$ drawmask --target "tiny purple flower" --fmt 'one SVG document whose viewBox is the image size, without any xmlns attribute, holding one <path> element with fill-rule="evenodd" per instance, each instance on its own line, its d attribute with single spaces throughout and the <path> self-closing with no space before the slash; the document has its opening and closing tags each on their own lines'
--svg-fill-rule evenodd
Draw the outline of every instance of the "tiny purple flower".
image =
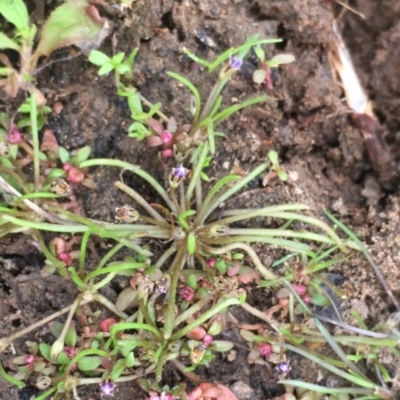
<svg viewBox="0 0 400 400">
<path fill-rule="evenodd" d="M 105 381 L 100 385 L 101 391 L 101 396 L 112 396 L 114 395 L 114 391 L 116 386 L 113 382 L 109 381 Z"/>
<path fill-rule="evenodd" d="M 243 63 L 243 60 L 236 56 L 230 56 L 229 59 L 229 65 L 231 69 L 240 69 Z"/>
<path fill-rule="evenodd" d="M 184 165 L 180 165 L 177 167 L 172 169 L 173 177 L 180 180 L 185 178 L 189 171 L 189 170 L 184 167 L 182 166 Z"/>
<path fill-rule="evenodd" d="M 284 361 L 277 364 L 276 368 L 279 374 L 288 374 L 286 373 L 290 372 L 291 368 L 289 363 L 285 361 Z"/>
</svg>

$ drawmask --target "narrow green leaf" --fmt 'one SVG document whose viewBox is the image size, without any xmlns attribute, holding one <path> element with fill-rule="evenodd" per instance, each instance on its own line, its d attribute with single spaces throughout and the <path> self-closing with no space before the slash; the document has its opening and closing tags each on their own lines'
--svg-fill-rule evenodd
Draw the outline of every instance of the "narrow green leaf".
<svg viewBox="0 0 400 400">
<path fill-rule="evenodd" d="M 0 32 L 0 49 L 12 49 L 18 51 L 22 50 L 21 49 L 19 45 L 7 36 L 4 33 Z"/>
</svg>

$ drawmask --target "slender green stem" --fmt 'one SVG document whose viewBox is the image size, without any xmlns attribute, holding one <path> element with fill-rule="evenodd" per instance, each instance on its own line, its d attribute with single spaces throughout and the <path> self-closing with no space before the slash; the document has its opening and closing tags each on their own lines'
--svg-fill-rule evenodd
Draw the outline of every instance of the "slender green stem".
<svg viewBox="0 0 400 400">
<path fill-rule="evenodd" d="M 141 177 L 145 180 L 155 189 L 165 202 L 172 211 L 176 214 L 175 206 L 169 198 L 167 193 L 165 190 L 153 177 L 138 166 L 122 161 L 118 160 L 108 159 L 91 159 L 93 160 L 88 160 L 80 164 L 80 168 L 86 168 L 94 166 L 112 166 L 121 168 L 132 172 Z"/>
<path fill-rule="evenodd" d="M 30 117 L 32 138 L 33 144 L 34 160 L 34 191 L 37 192 L 39 191 L 40 179 L 40 170 L 39 147 L 39 140 L 37 120 L 37 107 L 36 96 L 35 90 L 31 90 L 31 100 Z"/>
<path fill-rule="evenodd" d="M 64 271 L 64 274 L 60 274 L 65 277 L 65 265 L 62 261 L 58 260 L 49 250 L 46 246 L 40 231 L 38 230 L 33 230 L 32 234 L 38 243 L 41 250 L 48 260 L 50 260 L 56 267 L 59 271 Z"/>
<path fill-rule="evenodd" d="M 282 380 L 278 382 L 281 384 L 292 386 L 309 390 L 314 393 L 335 394 L 333 395 L 340 394 L 366 394 L 364 395 L 370 394 L 370 395 L 374 394 L 374 389 L 354 388 L 350 387 L 342 388 L 330 388 L 309 383 L 301 381 L 291 380 Z"/>
<path fill-rule="evenodd" d="M 109 260 L 121 249 L 122 249 L 124 245 L 121 243 L 117 243 L 108 251 L 100 261 L 96 269 L 100 269 L 105 265 L 106 265 Z"/>
<path fill-rule="evenodd" d="M 210 202 L 219 191 L 226 185 L 234 181 L 241 179 L 240 175 L 228 175 L 216 182 L 214 186 L 210 190 L 203 201 L 200 209 L 198 209 L 198 213 L 194 222 L 194 225 L 197 226 L 203 224 L 205 219 L 204 215 L 208 210 L 208 206 Z"/>
<path fill-rule="evenodd" d="M 120 181 L 115 181 L 114 186 L 121 190 L 130 196 L 140 205 L 156 220 L 165 224 L 166 225 L 168 225 L 167 221 L 138 193 L 132 188 Z"/>
<path fill-rule="evenodd" d="M 226 308 L 230 306 L 236 305 L 240 305 L 241 301 L 237 298 L 225 298 L 215 305 L 210 309 L 206 311 L 198 318 L 194 321 L 172 335 L 169 342 L 172 342 L 181 338 L 191 331 L 205 322 Z"/>
<path fill-rule="evenodd" d="M 157 328 L 154 323 L 148 312 L 146 305 L 146 302 L 144 298 L 138 300 L 140 310 L 142 313 L 147 324 L 154 327 L 156 330 Z"/>
<path fill-rule="evenodd" d="M 251 236 L 243 235 L 241 236 L 229 236 L 217 238 L 202 238 L 202 243 L 206 244 L 217 245 L 226 245 L 233 244 L 237 242 L 250 243 L 263 243 L 281 247 L 287 249 L 292 252 L 301 253 L 308 251 L 311 251 L 311 247 L 305 243 L 279 238 L 269 237 Z"/>
<path fill-rule="evenodd" d="M 174 204 L 178 214 L 176 215 L 180 215 L 182 213 L 182 209 L 180 205 L 176 196 L 176 189 L 175 187 L 171 187 L 170 190 L 170 197 Z"/>
<path fill-rule="evenodd" d="M 79 233 L 86 232 L 90 228 L 86 226 L 72 225 L 61 225 L 42 222 L 38 222 L 19 219 L 9 215 L 5 215 L 1 217 L 7 221 L 11 222 L 18 226 L 22 226 L 28 228 L 41 230 L 62 233 Z"/>
<path fill-rule="evenodd" d="M 116 276 L 117 272 L 114 271 L 107 274 L 107 276 L 100 281 L 93 285 L 92 286 L 90 290 L 91 290 L 91 292 L 95 293 L 101 288 L 105 286 Z M 100 272 L 104 271 L 107 268 L 103 268 Z"/>
<path fill-rule="evenodd" d="M 194 134 L 198 129 L 198 123 L 202 121 L 207 118 L 213 109 L 216 102 L 217 101 L 220 94 L 225 86 L 229 81 L 230 77 L 229 78 L 225 78 L 221 80 L 219 79 L 213 87 L 211 91 L 204 107 L 201 113 L 200 117 L 198 121 L 195 120 L 195 125 L 192 129 L 192 133 Z"/>
<path fill-rule="evenodd" d="M 83 277 L 85 272 L 86 254 L 88 242 L 90 235 L 94 232 L 95 228 L 90 228 L 89 230 L 85 232 L 81 240 L 81 245 L 79 257 L 79 275 L 82 279 Z"/>
<path fill-rule="evenodd" d="M 125 320 L 129 317 L 126 313 L 118 311 L 115 306 L 112 302 L 102 295 L 98 293 L 93 293 L 89 298 L 94 300 L 102 304 L 106 307 L 116 315 L 120 317 L 121 319 Z"/>
<path fill-rule="evenodd" d="M 208 142 L 204 142 L 201 146 L 202 146 L 202 148 L 198 159 L 196 163 L 197 164 L 193 164 L 194 167 L 192 177 L 190 181 L 189 185 L 186 191 L 185 199 L 186 209 L 190 210 L 191 206 L 191 198 L 195 187 L 198 180 L 200 180 L 200 174 L 202 169 L 209 150 L 209 146 Z"/>
<path fill-rule="evenodd" d="M 267 162 L 262 164 L 249 173 L 247 176 L 235 184 L 220 196 L 219 196 L 209 204 L 206 212 L 204 212 L 204 220 L 219 206 L 225 201 L 244 187 L 250 182 L 257 177 L 264 171 L 269 168 L 270 164 Z"/>
<path fill-rule="evenodd" d="M 26 386 L 26 384 L 22 381 L 19 380 L 8 374 L 7 373 L 4 368 L 0 360 L 0 376 L 6 381 L 11 384 L 20 388 L 22 388 Z"/>
<path fill-rule="evenodd" d="M 140 99 L 143 103 L 144 104 L 150 108 L 154 107 L 152 106 L 154 105 L 143 96 L 143 95 L 138 92 L 136 92 Z M 159 110 L 158 109 L 156 113 L 164 122 L 168 122 L 169 120 L 169 118 Z"/>
<path fill-rule="evenodd" d="M 306 232 L 290 230 L 274 229 L 259 229 L 243 228 L 245 229 L 230 228 L 229 231 L 232 236 L 236 235 L 245 238 L 248 234 L 249 236 L 272 237 L 289 237 L 296 238 L 329 244 L 336 244 L 336 242 L 329 237 L 319 234 L 311 232 Z"/>
<path fill-rule="evenodd" d="M 169 270 L 171 274 L 171 280 L 170 287 L 168 295 L 169 296 L 168 301 L 166 315 L 166 320 L 164 326 L 163 337 L 168 340 L 171 337 L 174 325 L 175 307 L 175 303 L 177 292 L 177 288 L 180 274 L 182 266 L 186 259 L 186 251 L 187 245 L 185 240 L 185 243 L 181 243 L 177 253 L 173 261 Z"/>
<path fill-rule="evenodd" d="M 365 246 L 351 230 L 332 215 L 325 210 L 325 214 L 339 227 L 343 230 L 356 245 L 358 245 L 360 250 L 369 263 L 373 269 L 376 275 L 382 286 L 388 295 L 391 299 L 397 310 L 400 311 L 400 303 L 394 295 L 388 284 L 386 282 L 379 268 L 373 260 Z"/>
<path fill-rule="evenodd" d="M 249 256 L 257 269 L 262 275 L 265 279 L 270 280 L 274 280 L 278 278 L 278 276 L 264 266 L 259 258 L 257 254 L 251 246 L 244 243 L 233 243 L 220 248 L 209 248 L 208 251 L 212 254 L 219 255 L 224 254 L 233 250 L 240 249 L 244 250 Z"/>
<path fill-rule="evenodd" d="M 185 321 L 199 311 L 207 304 L 208 300 L 199 300 L 199 301 L 194 304 L 194 305 L 187 309 L 178 316 L 175 319 L 174 323 L 174 327 L 180 326 L 179 325 L 179 324 Z"/>
<path fill-rule="evenodd" d="M 73 316 L 83 297 L 83 294 L 80 294 L 75 300 L 73 304 L 72 305 L 60 335 L 51 347 L 51 353 L 50 351 L 52 361 L 55 361 L 62 350 L 65 342 L 65 337 L 70 326 Z"/>
<path fill-rule="evenodd" d="M 159 268 L 164 264 L 166 260 L 170 257 L 176 252 L 176 248 L 173 246 L 172 246 L 167 250 L 160 256 L 155 264 L 156 267 Z"/>
</svg>

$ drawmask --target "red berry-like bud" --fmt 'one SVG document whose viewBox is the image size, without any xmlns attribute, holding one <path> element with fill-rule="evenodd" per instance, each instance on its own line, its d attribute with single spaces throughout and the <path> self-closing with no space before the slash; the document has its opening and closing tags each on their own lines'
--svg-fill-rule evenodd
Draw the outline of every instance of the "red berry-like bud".
<svg viewBox="0 0 400 400">
<path fill-rule="evenodd" d="M 15 124 L 13 124 L 10 130 L 6 133 L 4 137 L 5 141 L 11 144 L 18 144 L 22 141 L 22 137 L 21 132 L 20 132 Z"/>
<path fill-rule="evenodd" d="M 173 152 L 172 149 L 164 149 L 162 152 L 162 157 L 165 158 L 169 158 L 173 156 Z"/>
<path fill-rule="evenodd" d="M 74 348 L 70 346 L 65 346 L 64 349 L 64 351 L 67 355 L 69 359 L 71 359 L 76 355 L 76 351 L 75 348 Z"/>
<path fill-rule="evenodd" d="M 199 341 L 203 339 L 206 335 L 206 331 L 202 326 L 198 326 L 200 327 L 197 327 L 188 333 L 186 336 L 190 339 Z"/>
<path fill-rule="evenodd" d="M 303 285 L 296 284 L 292 284 L 293 289 L 295 290 L 298 295 L 302 296 L 306 293 L 307 289 L 307 287 Z"/>
<path fill-rule="evenodd" d="M 109 318 L 104 320 L 99 323 L 99 327 L 100 331 L 105 332 L 109 332 L 111 326 L 117 323 L 117 320 L 114 318 Z"/>
<path fill-rule="evenodd" d="M 206 334 L 203 339 L 202 341 L 204 345 L 207 345 L 213 342 L 214 339 L 212 338 L 214 337 L 208 334 Z"/>
<path fill-rule="evenodd" d="M 312 301 L 311 297 L 308 295 L 304 295 L 306 296 L 302 296 L 304 297 L 302 298 L 305 304 L 310 304 Z"/>
<path fill-rule="evenodd" d="M 75 183 L 79 183 L 83 181 L 84 179 L 84 173 L 80 170 L 79 169 L 72 166 L 71 166 L 68 171 L 68 178 L 70 182 Z"/>
<path fill-rule="evenodd" d="M 262 343 L 261 345 L 260 343 L 259 349 L 260 355 L 265 358 L 268 358 L 272 353 L 272 348 L 270 344 L 266 343 Z"/>
<path fill-rule="evenodd" d="M 71 257 L 66 253 L 60 253 L 62 254 L 58 254 L 57 257 L 58 259 L 66 264 L 66 266 L 70 266 L 72 263 Z"/>
<path fill-rule="evenodd" d="M 211 258 L 207 260 L 207 266 L 212 267 L 214 267 L 216 262 L 216 259 L 215 258 Z"/>
<path fill-rule="evenodd" d="M 27 355 L 25 360 L 27 364 L 32 364 L 35 360 L 35 356 L 30 354 L 31 355 Z"/>
<path fill-rule="evenodd" d="M 179 293 L 183 300 L 188 301 L 190 301 L 194 299 L 195 293 L 193 289 L 187 286 L 186 286 L 182 288 Z"/>
<path fill-rule="evenodd" d="M 161 134 L 162 143 L 163 142 L 164 144 L 168 144 L 172 141 L 173 135 L 171 133 L 166 130 Z"/>
</svg>

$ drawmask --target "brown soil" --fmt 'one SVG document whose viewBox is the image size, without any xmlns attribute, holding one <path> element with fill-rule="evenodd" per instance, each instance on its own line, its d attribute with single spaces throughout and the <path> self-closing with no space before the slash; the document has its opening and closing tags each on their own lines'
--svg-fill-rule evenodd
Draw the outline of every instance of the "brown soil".
<svg viewBox="0 0 400 400">
<path fill-rule="evenodd" d="M 215 79 L 182 54 L 183 46 L 202 57 L 211 59 L 231 46 L 238 46 L 256 32 L 263 37 L 282 37 L 284 42 L 266 47 L 267 58 L 282 51 L 296 55 L 296 62 L 280 69 L 273 76 L 275 89 L 268 91 L 269 99 L 266 105 L 252 107 L 233 117 L 224 127 L 228 140 L 220 140 L 210 176 L 220 177 L 234 166 L 249 170 L 262 160 L 269 149 L 278 150 L 284 167 L 291 177 L 288 186 L 273 182 L 252 197 L 256 204 L 291 202 L 306 203 L 315 215 L 323 216 L 322 207 L 330 210 L 365 241 L 371 254 L 398 298 L 400 291 L 400 193 L 395 178 L 381 187 L 381 180 L 368 157 L 361 135 L 351 118 L 343 100 L 343 92 L 329 64 L 327 54 L 332 42 L 331 25 L 336 16 L 362 82 L 385 129 L 385 139 L 397 164 L 399 160 L 400 120 L 398 114 L 400 87 L 400 2 L 396 1 L 353 0 L 349 2 L 365 19 L 330 1 L 314 0 L 261 1 L 247 0 L 161 1 L 137 0 L 125 18 L 112 17 L 115 30 L 99 49 L 107 54 L 123 51 L 128 53 L 137 45 L 140 49 L 134 68 L 136 85 L 148 100 L 163 103 L 163 112 L 185 122 L 189 119 L 187 90 L 165 75 L 165 71 L 176 71 L 186 76 L 207 95 Z M 54 63 L 38 75 L 38 87 L 45 93 L 49 106 L 60 100 L 65 107 L 60 115 L 51 114 L 47 126 L 54 131 L 60 144 L 71 150 L 88 144 L 93 148 L 92 156 L 116 158 L 140 165 L 161 180 L 166 178 L 165 166 L 157 158 L 154 150 L 127 136 L 126 129 L 130 125 L 129 112 L 124 99 L 117 96 L 112 76 L 98 77 L 96 68 L 88 63 L 84 55 L 69 61 Z M 77 295 L 74 285 L 57 276 L 40 278 L 43 259 L 25 236 L 13 236 L 0 240 L 0 336 L 4 337 L 70 304 Z M 282 394 L 274 369 L 265 365 L 250 365 L 236 326 L 232 324 L 228 338 L 238 344 L 236 358 L 232 361 L 221 355 L 208 367 L 196 371 L 207 380 L 233 386 L 241 400 L 269 399 Z M 394 309 L 366 261 L 356 255 L 335 270 L 345 277 L 342 287 L 348 298 L 341 304 L 345 317 L 350 310 L 357 310 L 370 328 L 384 322 Z M 78 193 L 86 215 L 104 221 L 113 221 L 114 207 L 130 201 L 112 186 L 121 171 L 110 168 L 94 168 L 91 173 L 98 186 L 98 191 L 81 189 Z M 266 91 L 252 82 L 251 75 L 256 65 L 256 58 L 249 57 L 224 94 L 225 103 Z M 0 380 L 0 400 L 28 399 L 38 391 L 33 386 L 19 390 Z M 291 377 L 314 381 L 318 371 L 302 360 L 294 358 Z M 16 354 L 24 354 L 26 340 L 42 341 L 49 337 L 46 329 L 42 328 L 14 343 Z M 123 400 L 144 397 L 134 384 L 119 385 L 116 398 Z M 269 291 L 258 289 L 251 293 L 250 302 L 264 308 L 273 301 Z M 80 399 L 100 399 L 99 387 L 93 386 L 78 389 Z M 185 379 L 171 366 L 167 366 L 164 382 L 174 385 Z M 142 182 L 126 173 L 126 183 L 141 190 Z M 2 95 L 2 105 L 10 112 L 18 106 Z M 247 314 L 233 312 L 240 322 L 257 322 Z M 109 295 L 115 297 L 125 283 L 121 282 L 109 288 Z M 12 369 L 10 349 L 5 352 L 4 367 Z M 260 249 L 263 260 L 269 260 L 268 251 Z M 143 186 L 143 193 L 149 200 L 153 194 Z M 63 51 L 51 56 L 56 58 L 67 54 Z"/>
</svg>

